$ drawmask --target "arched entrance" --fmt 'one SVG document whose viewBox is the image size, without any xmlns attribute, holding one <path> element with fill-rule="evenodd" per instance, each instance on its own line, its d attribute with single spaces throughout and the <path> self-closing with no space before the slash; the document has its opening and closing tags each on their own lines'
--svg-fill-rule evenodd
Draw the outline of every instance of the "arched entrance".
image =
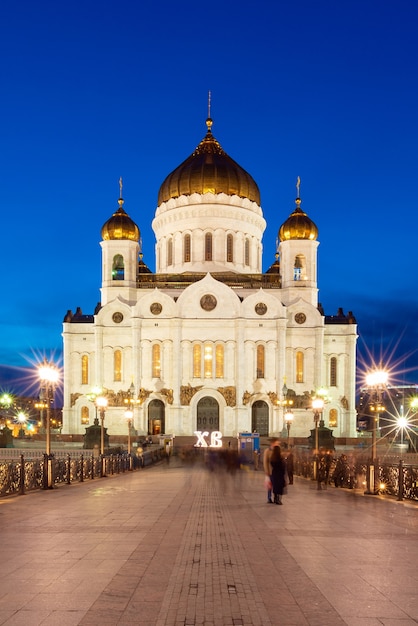
<svg viewBox="0 0 418 626">
<path fill-rule="evenodd" d="M 161 433 L 165 433 L 165 408 L 164 403 L 160 400 L 153 400 L 149 403 L 148 410 L 148 433 L 151 435 L 157 435 Z"/>
<path fill-rule="evenodd" d="M 252 408 L 252 424 L 251 426 L 252 432 L 256 432 L 260 434 L 260 436 L 268 436 L 269 432 L 269 408 L 266 402 L 260 400 L 253 403 Z"/>
<path fill-rule="evenodd" d="M 197 430 L 210 432 L 219 431 L 219 406 L 217 401 L 213 398 L 207 396 L 200 399 L 197 405 Z"/>
</svg>

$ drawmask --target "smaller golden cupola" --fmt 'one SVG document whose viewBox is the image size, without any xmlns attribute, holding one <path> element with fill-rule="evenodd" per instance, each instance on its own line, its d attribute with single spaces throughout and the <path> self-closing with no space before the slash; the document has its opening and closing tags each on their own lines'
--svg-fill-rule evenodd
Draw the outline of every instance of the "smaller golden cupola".
<svg viewBox="0 0 418 626">
<path fill-rule="evenodd" d="M 316 225 L 301 208 L 301 199 L 299 193 L 300 179 L 299 177 L 297 185 L 298 195 L 295 201 L 296 207 L 292 213 L 282 225 L 279 230 L 278 236 L 280 241 L 293 240 L 295 239 L 316 240 L 318 236 L 318 229 Z"/>
<path fill-rule="evenodd" d="M 113 214 L 111 218 L 104 224 L 101 231 L 102 240 L 124 240 L 139 241 L 140 237 L 140 232 L 138 227 L 125 211 L 123 208 L 124 201 L 122 197 L 122 178 L 119 182 L 120 186 L 120 197 L 118 201 L 119 207 Z"/>
</svg>

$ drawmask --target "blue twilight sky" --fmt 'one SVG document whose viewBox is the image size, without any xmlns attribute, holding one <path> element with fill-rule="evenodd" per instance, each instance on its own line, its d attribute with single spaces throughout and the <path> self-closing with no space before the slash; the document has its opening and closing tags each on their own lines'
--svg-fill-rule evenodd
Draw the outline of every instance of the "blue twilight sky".
<svg viewBox="0 0 418 626">
<path fill-rule="evenodd" d="M 418 294 L 417 285 L 418 3 L 413 0 L 297 0 L 182 2 L 143 0 L 85 1 L 5 0 L 0 10 L 1 151 L 0 156 L 2 238 L 0 246 L 2 289 L 0 312 L 0 364 L 27 366 L 39 355 L 60 355 L 62 320 L 68 308 L 91 314 L 100 298 L 101 262 L 100 229 L 117 207 L 119 176 L 123 177 L 124 208 L 141 229 L 145 263 L 155 271 L 154 236 L 151 227 L 159 187 L 167 174 L 189 156 L 206 132 L 207 94 L 212 91 L 213 133 L 227 153 L 251 174 L 259 185 L 267 227 L 264 237 L 264 270 L 273 262 L 278 229 L 294 208 L 296 176 L 301 176 L 302 207 L 319 227 L 318 276 L 321 302 L 327 314 L 336 314 L 338 307 L 353 311 L 358 321 L 360 352 L 398 362 L 398 382 L 418 380 Z"/>
</svg>

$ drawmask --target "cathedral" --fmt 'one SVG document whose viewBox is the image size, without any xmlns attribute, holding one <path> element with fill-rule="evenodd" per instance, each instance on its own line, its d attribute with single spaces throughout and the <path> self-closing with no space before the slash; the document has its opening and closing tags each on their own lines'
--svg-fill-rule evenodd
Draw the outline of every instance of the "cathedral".
<svg viewBox="0 0 418 626">
<path fill-rule="evenodd" d="M 311 399 L 320 391 L 326 400 L 320 417 L 336 437 L 356 437 L 355 380 L 357 328 L 354 316 L 339 309 L 336 315 L 326 315 L 318 301 L 317 278 L 318 228 L 302 207 L 299 179 L 294 209 L 285 212 L 283 223 L 279 225 L 275 261 L 264 273 L 262 267 L 262 237 L 266 226 L 256 181 L 224 151 L 213 133 L 210 115 L 206 121 L 206 134 L 191 155 L 164 179 L 158 193 L 158 203 L 152 225 L 155 236 L 155 273 L 150 270 L 142 256 L 140 229 L 124 207 L 121 180 L 118 207 L 102 227 L 100 244 L 102 251 L 101 301 L 92 314 L 68 310 L 63 322 L 64 366 L 63 434 L 83 434 L 97 417 L 96 396 L 106 396 L 105 425 L 110 436 L 127 434 L 126 408 L 132 410 L 132 427 L 137 435 L 167 434 L 192 437 L 196 431 L 219 432 L 229 438 L 244 432 L 256 432 L 264 436 L 286 433 L 285 412 L 292 408 L 292 437 L 307 437 L 314 425 Z"/>
</svg>

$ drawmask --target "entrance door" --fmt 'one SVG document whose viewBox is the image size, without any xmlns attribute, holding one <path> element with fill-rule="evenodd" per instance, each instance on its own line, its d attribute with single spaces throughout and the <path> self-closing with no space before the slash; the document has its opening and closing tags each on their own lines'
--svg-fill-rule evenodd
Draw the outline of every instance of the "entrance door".
<svg viewBox="0 0 418 626">
<path fill-rule="evenodd" d="M 204 397 L 197 403 L 197 430 L 210 432 L 215 431 L 219 431 L 219 406 L 217 401 L 211 397 Z"/>
<path fill-rule="evenodd" d="M 269 432 L 269 409 L 267 403 L 260 400 L 255 402 L 252 406 L 252 427 L 251 425 L 252 432 L 256 432 L 260 434 L 260 436 L 268 436 Z"/>
<path fill-rule="evenodd" d="M 148 434 L 153 435 L 158 435 L 161 433 L 165 433 L 165 408 L 164 403 L 160 400 L 152 400 L 148 407 Z"/>
</svg>

